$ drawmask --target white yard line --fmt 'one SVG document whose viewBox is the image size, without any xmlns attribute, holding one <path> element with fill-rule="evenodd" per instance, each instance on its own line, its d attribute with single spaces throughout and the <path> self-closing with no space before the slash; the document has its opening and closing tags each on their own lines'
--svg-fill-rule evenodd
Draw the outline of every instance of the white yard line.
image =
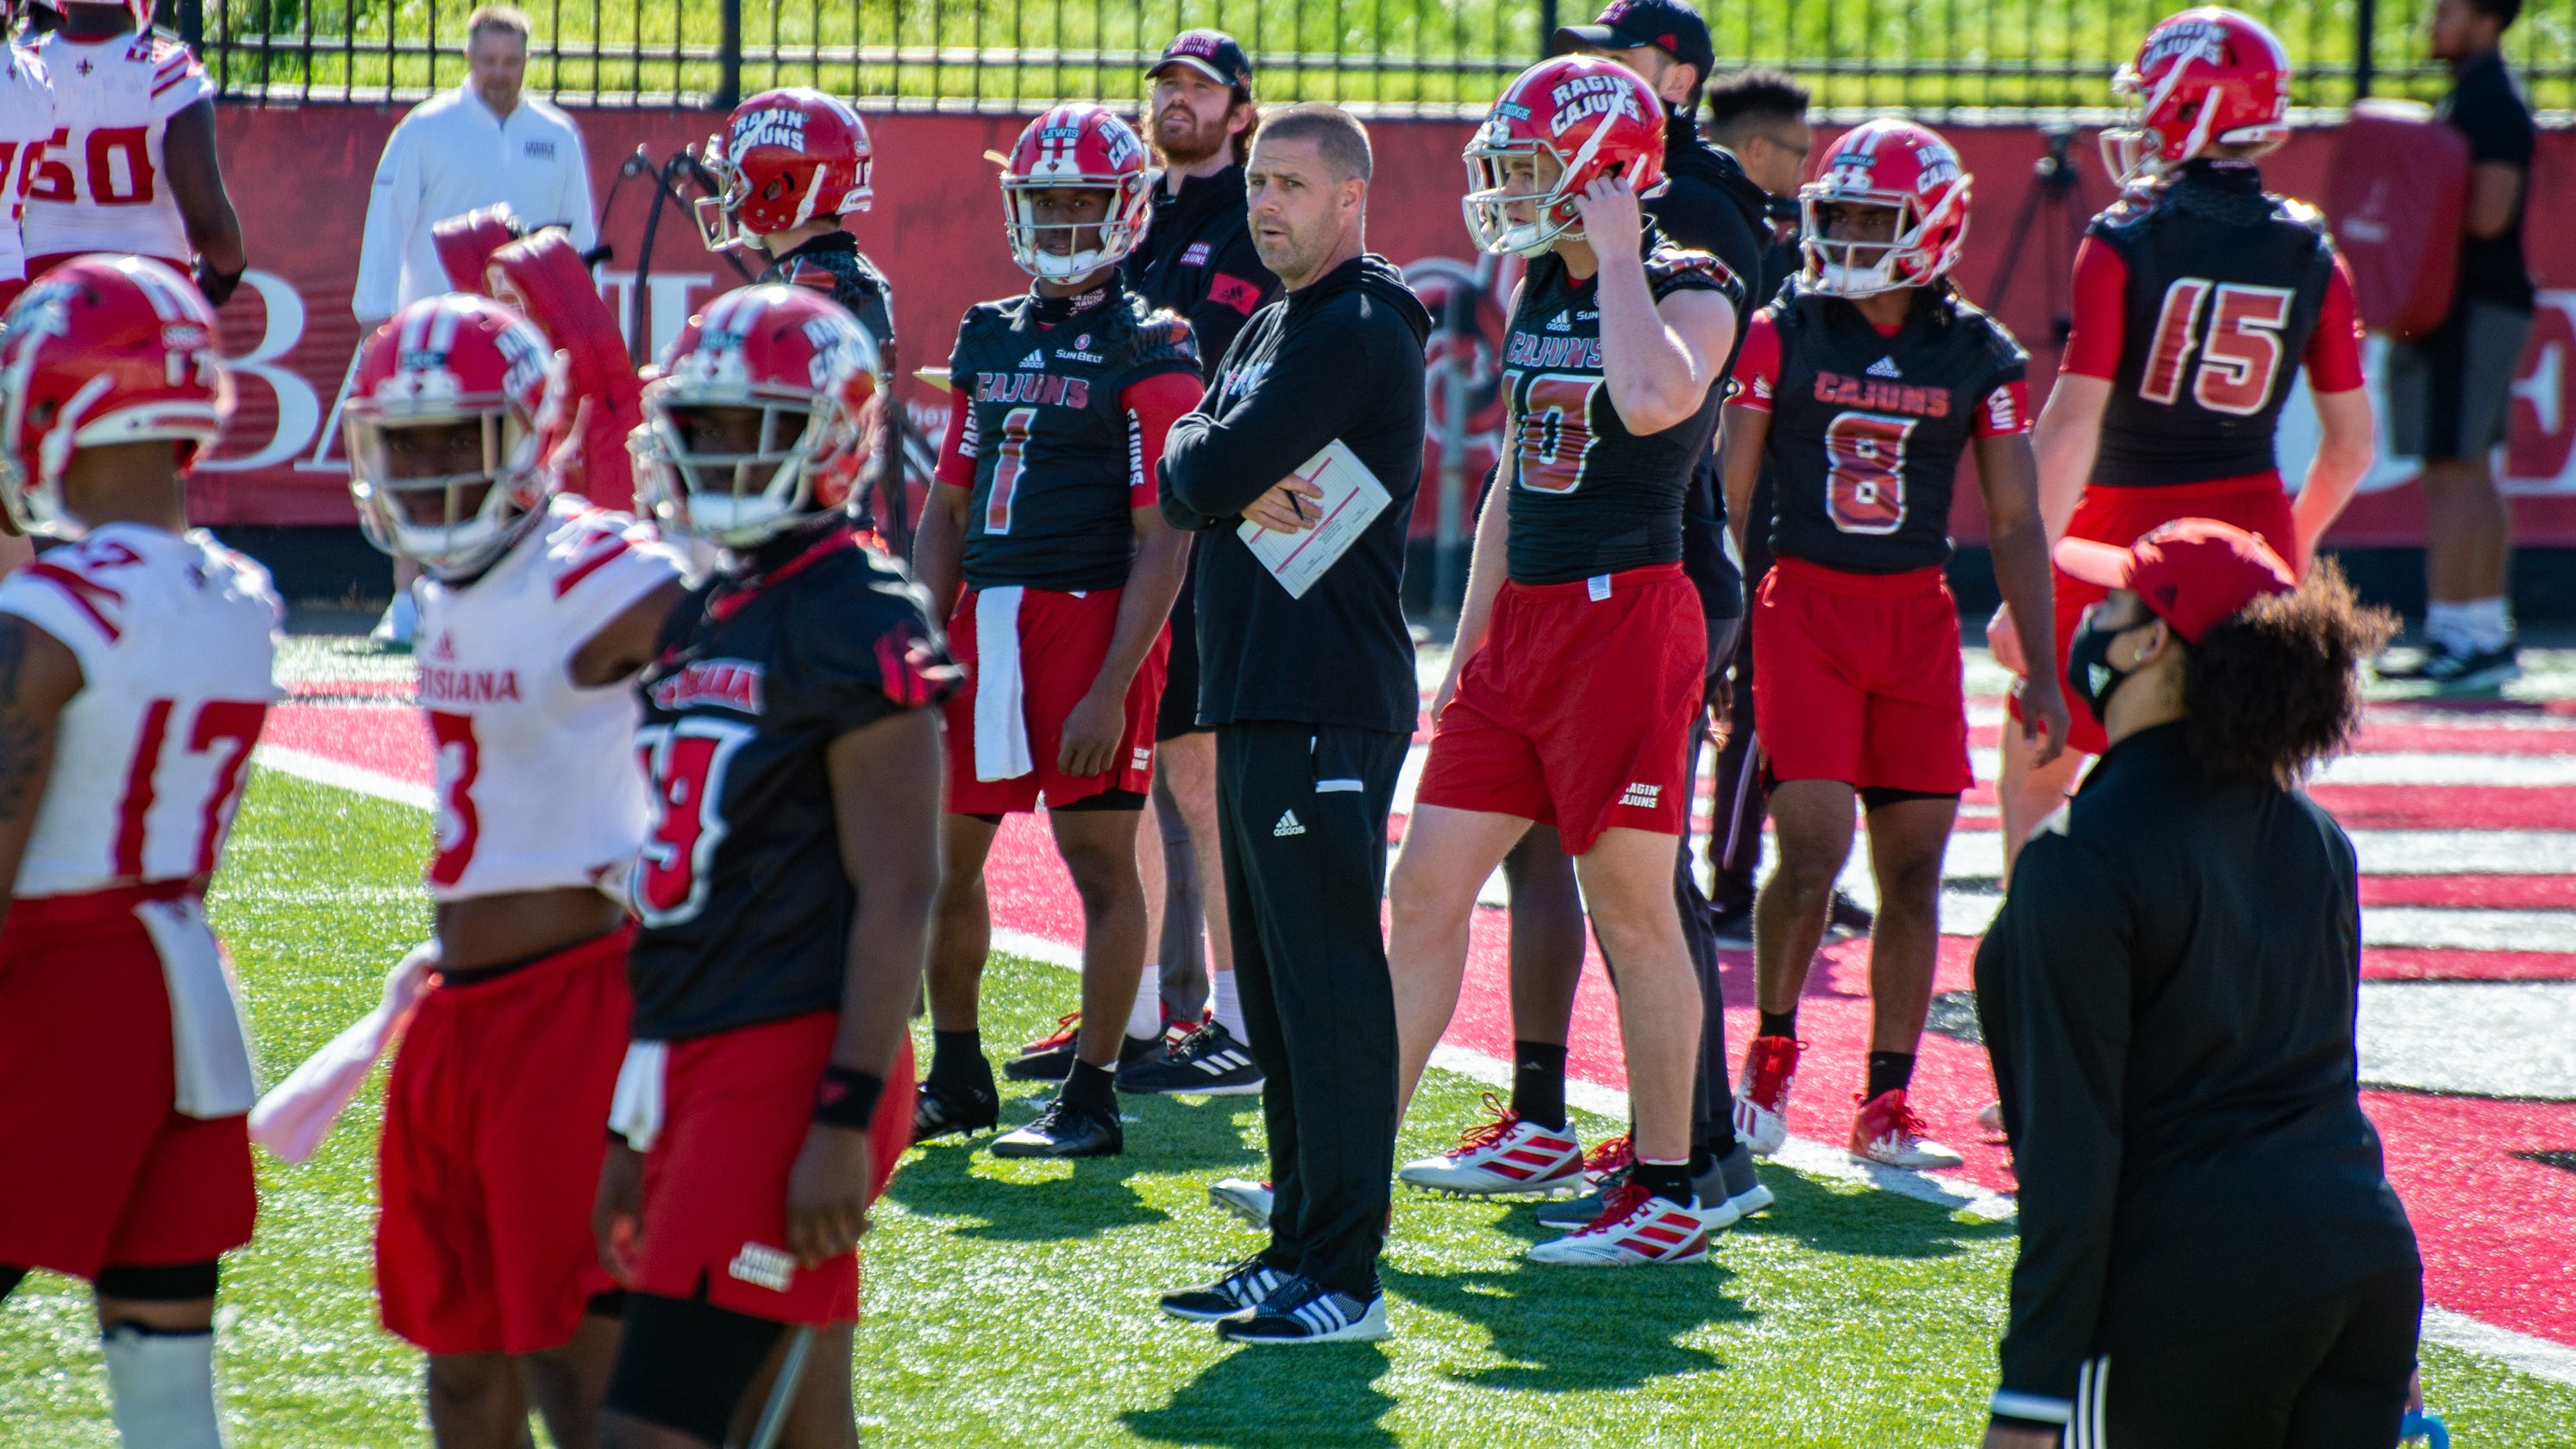
<svg viewBox="0 0 2576 1449">
<path fill-rule="evenodd" d="M 303 779 L 426 810 L 434 805 L 433 791 L 427 786 L 404 781 L 382 773 L 277 745 L 260 745 L 252 755 L 255 764 Z"/>
</svg>

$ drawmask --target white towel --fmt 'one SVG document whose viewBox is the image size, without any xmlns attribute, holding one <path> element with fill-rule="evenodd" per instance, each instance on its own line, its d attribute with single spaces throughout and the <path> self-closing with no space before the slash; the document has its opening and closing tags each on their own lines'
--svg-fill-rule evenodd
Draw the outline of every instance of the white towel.
<svg viewBox="0 0 2576 1449">
<path fill-rule="evenodd" d="M 375 1064 L 398 1046 L 440 960 L 435 942 L 423 942 L 410 950 L 387 972 L 380 1001 L 368 1014 L 351 1024 L 263 1096 L 251 1112 L 248 1127 L 251 1139 L 285 1162 L 300 1163 L 309 1158 L 357 1094 Z"/>
<path fill-rule="evenodd" d="M 1024 591 L 1019 585 L 982 590 L 978 595 L 975 614 L 976 641 L 974 743 L 977 780 L 987 781 L 1018 778 L 1034 771 L 1027 735 L 1017 618 Z"/>
<path fill-rule="evenodd" d="M 201 903 L 192 897 L 139 903 L 134 910 L 161 959 L 170 1008 L 176 1089 L 173 1108 L 181 1114 L 205 1121 L 246 1114 L 259 1097 L 247 1026 L 241 1012 L 237 981 L 204 917 Z"/>
<path fill-rule="evenodd" d="M 650 1152 L 663 1125 L 665 1076 L 668 1052 L 668 1042 L 632 1040 L 614 1090 L 608 1128 L 625 1138 L 636 1152 Z"/>
</svg>

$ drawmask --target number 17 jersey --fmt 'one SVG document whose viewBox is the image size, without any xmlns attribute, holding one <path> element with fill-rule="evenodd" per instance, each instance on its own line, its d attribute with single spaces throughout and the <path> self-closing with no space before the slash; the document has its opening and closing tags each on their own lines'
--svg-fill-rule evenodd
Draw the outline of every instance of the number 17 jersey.
<svg viewBox="0 0 2576 1449">
<path fill-rule="evenodd" d="M 1503 383 L 1510 410 L 1498 472 L 1509 510 L 1508 578 L 1525 586 L 1561 583 L 1682 560 L 1683 510 L 1692 472 L 1716 431 L 1724 384 L 1713 379 L 1697 413 L 1662 432 L 1638 436 L 1623 426 L 1607 390 L 1603 362 L 1597 274 L 1577 280 L 1552 253 L 1531 262 L 1508 328 Z M 1649 229 L 1644 260 L 1650 293 L 1656 301 L 1686 291 L 1716 291 L 1740 318 L 1747 284 L 1713 256 L 1672 247 Z"/>
</svg>

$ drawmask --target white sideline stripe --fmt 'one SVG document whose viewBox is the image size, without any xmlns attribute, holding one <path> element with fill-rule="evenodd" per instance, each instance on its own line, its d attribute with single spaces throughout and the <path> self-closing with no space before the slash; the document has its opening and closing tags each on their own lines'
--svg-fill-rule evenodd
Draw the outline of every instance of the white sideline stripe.
<svg viewBox="0 0 2576 1449">
<path fill-rule="evenodd" d="M 2335 785 L 2494 786 L 2538 787 L 2576 785 L 2576 754 L 2525 755 L 2415 752 L 2346 754 L 2327 763 L 2316 775 L 2316 783 Z"/>
<path fill-rule="evenodd" d="M 2350 831 L 2363 875 L 2389 876 L 2468 874 L 2576 874 L 2576 832 L 2532 830 L 2364 830 Z M 1993 879 L 2001 875 L 2001 839 L 1998 831 L 1962 829 L 1952 837 L 1945 861 L 1945 878 Z"/>
<path fill-rule="evenodd" d="M 1792 1136 L 1773 1160 L 1807 1175 L 1871 1186 L 1983 1218 L 2008 1221 L 2017 1213 L 2012 1199 L 1970 1184 L 1853 1161 L 1845 1152 Z M 2544 1339 L 2496 1327 L 2458 1313 L 2427 1306 L 2422 1324 L 2426 1339 L 2499 1361 L 2536 1377 L 2576 1386 L 2576 1350 Z M 319 783 L 423 809 L 433 806 L 431 790 L 372 771 L 277 746 L 260 746 L 254 753 L 255 764 Z M 1032 933 L 996 928 L 992 934 L 993 949 L 1067 968 L 1079 969 L 1080 948 Z M 1493 1085 L 1509 1086 L 1511 1067 L 1493 1056 L 1444 1045 L 1435 1050 L 1431 1065 Z M 1602 1117 L 1625 1118 L 1628 1109 L 1625 1091 L 1569 1078 L 1567 1102 Z"/>
<path fill-rule="evenodd" d="M 434 806 L 434 795 L 430 787 L 401 780 L 385 774 L 294 749 L 264 744 L 254 749 L 253 763 L 288 775 L 425 810 Z"/>
<path fill-rule="evenodd" d="M 2562 952 L 2576 950 L 2576 910 L 2518 909 L 2471 907 L 2365 907 L 2362 912 L 2362 941 L 2365 946 L 2385 948 Z M 2002 898 L 1992 892 L 1944 891 L 1940 903 L 1940 929 L 1946 935 L 1983 935 L 2000 909 Z M 1875 910 L 1875 886 L 1864 867 L 1856 872 L 1847 871 L 1840 884 L 1857 902 Z M 1508 903 L 1500 894 L 1494 904 Z"/>
</svg>

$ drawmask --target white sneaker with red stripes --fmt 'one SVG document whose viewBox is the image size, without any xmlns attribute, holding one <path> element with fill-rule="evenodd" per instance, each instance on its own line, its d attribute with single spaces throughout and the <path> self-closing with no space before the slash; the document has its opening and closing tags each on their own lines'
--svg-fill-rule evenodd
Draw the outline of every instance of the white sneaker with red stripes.
<svg viewBox="0 0 2576 1449">
<path fill-rule="evenodd" d="M 1492 1119 L 1465 1132 L 1450 1152 L 1405 1163 L 1397 1173 L 1398 1180 L 1420 1189 L 1470 1196 L 1545 1194 L 1583 1186 L 1584 1150 L 1570 1127 L 1548 1130 L 1513 1114 L 1490 1092 L 1484 1100 Z"/>
<path fill-rule="evenodd" d="M 1537 1262 L 1570 1266 L 1613 1267 L 1696 1262 L 1706 1258 L 1709 1236 L 1732 1225 L 1740 1215 L 1725 1201 L 1707 1208 L 1696 1201 L 1686 1206 L 1655 1195 L 1631 1179 L 1616 1186 L 1599 1219 L 1565 1237 L 1532 1245 L 1527 1256 Z"/>
</svg>

